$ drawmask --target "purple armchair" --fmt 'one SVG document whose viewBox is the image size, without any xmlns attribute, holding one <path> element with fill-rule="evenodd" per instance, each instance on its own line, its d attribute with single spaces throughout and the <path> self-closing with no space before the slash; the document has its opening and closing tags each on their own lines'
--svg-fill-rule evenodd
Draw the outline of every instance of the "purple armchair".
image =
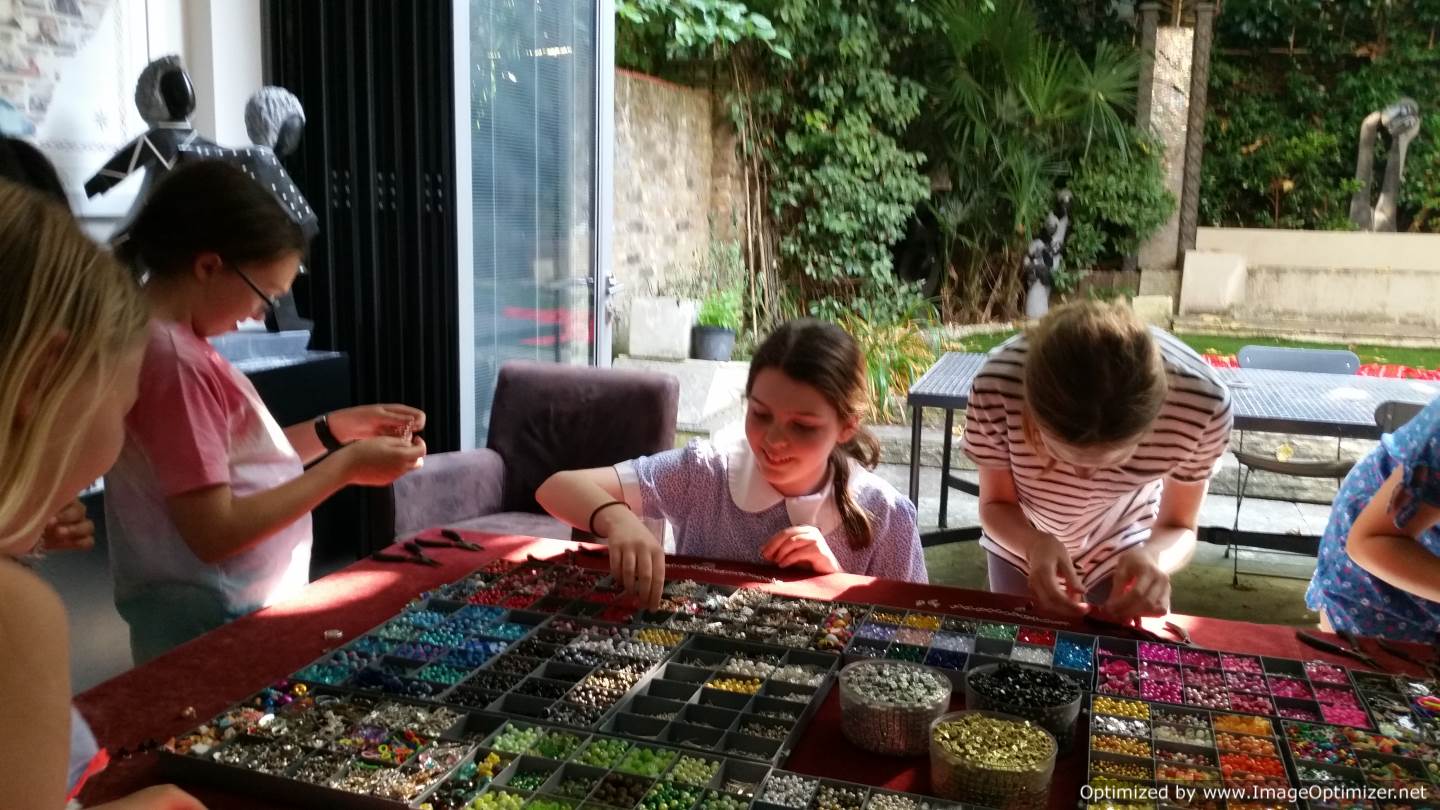
<svg viewBox="0 0 1440 810">
<path fill-rule="evenodd" d="M 565 539 L 572 537 L 570 527 L 547 515 L 535 500 L 535 491 L 550 475 L 561 470 L 600 467 L 674 448 L 679 382 L 664 374 L 529 362 L 511 361 L 501 366 L 492 407 L 487 448 L 429 455 L 423 468 L 401 478 L 389 487 L 387 516 L 391 538 L 406 535 L 434 526 Z"/>
</svg>

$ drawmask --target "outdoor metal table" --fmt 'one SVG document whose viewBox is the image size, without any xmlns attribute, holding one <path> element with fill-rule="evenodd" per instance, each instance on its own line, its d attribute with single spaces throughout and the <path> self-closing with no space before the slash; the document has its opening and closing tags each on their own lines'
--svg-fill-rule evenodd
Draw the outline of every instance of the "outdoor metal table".
<svg viewBox="0 0 1440 810">
<path fill-rule="evenodd" d="M 1375 419 L 1376 408 L 1388 401 L 1425 404 L 1440 395 L 1440 384 L 1426 381 L 1329 374 L 1237 368 L 1216 370 L 1231 389 L 1235 429 L 1343 438 L 1378 439 L 1381 433 Z M 980 538 L 980 528 L 947 529 L 948 494 L 951 487 L 978 496 L 978 486 L 951 474 L 952 440 L 954 411 L 967 407 L 971 385 L 988 355 L 952 352 L 946 354 L 910 388 L 907 401 L 912 410 L 912 436 L 909 487 L 911 502 L 919 503 L 919 457 L 924 407 L 940 408 L 945 410 L 939 520 L 939 530 L 922 535 L 925 546 Z"/>
</svg>

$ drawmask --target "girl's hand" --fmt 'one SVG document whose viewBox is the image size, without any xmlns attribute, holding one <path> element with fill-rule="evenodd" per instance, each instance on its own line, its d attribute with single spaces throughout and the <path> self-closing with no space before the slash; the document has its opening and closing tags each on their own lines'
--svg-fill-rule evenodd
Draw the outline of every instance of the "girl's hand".
<svg viewBox="0 0 1440 810">
<path fill-rule="evenodd" d="M 649 610 L 659 609 L 665 580 L 665 558 L 663 546 L 645 526 L 626 509 L 613 508 L 601 513 L 601 517 L 611 517 L 603 540 L 609 548 L 609 558 L 612 576 L 616 582 L 621 584 L 626 595 L 634 595 Z"/>
<path fill-rule="evenodd" d="M 1048 536 L 1031 544 L 1027 554 L 1027 561 L 1029 569 L 1029 587 L 1039 606 L 1045 612 L 1062 616 L 1077 617 L 1085 613 L 1082 604 L 1084 589 L 1065 546 L 1056 538 Z"/>
<path fill-rule="evenodd" d="M 38 550 L 46 552 L 63 551 L 85 551 L 94 547 L 95 527 L 93 522 L 89 520 L 83 503 L 77 498 L 59 511 L 46 525 L 43 532 L 40 546 Z"/>
<path fill-rule="evenodd" d="M 405 474 L 422 466 L 427 447 L 420 438 L 406 439 L 395 437 L 377 437 L 360 440 L 346 446 L 333 455 L 344 465 L 345 475 L 350 483 L 365 486 L 385 486 Z"/>
<path fill-rule="evenodd" d="M 1137 546 L 1119 554 L 1118 563 L 1112 574 L 1112 586 L 1111 595 L 1104 608 L 1106 614 L 1125 620 L 1141 616 L 1164 616 L 1170 611 L 1171 580 L 1143 546 Z"/>
<path fill-rule="evenodd" d="M 788 527 L 775 534 L 760 550 L 760 557 L 781 567 L 807 566 L 819 574 L 837 573 L 842 569 L 829 547 L 822 533 L 816 527 L 804 525 Z"/>
<path fill-rule="evenodd" d="M 353 407 L 334 411 L 328 414 L 328 423 L 336 438 L 343 443 L 384 436 L 407 438 L 412 434 L 423 430 L 426 418 L 425 413 L 417 408 L 399 404 L 381 404 Z"/>
</svg>

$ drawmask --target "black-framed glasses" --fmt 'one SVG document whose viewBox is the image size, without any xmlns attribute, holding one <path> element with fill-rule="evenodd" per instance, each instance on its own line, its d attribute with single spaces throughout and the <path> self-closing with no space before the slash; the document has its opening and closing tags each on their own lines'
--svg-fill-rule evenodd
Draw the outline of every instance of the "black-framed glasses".
<svg viewBox="0 0 1440 810">
<path fill-rule="evenodd" d="M 242 270 L 238 266 L 231 264 L 227 264 L 264 303 L 267 309 L 271 313 L 275 313 L 279 306 L 279 298 L 268 295 Z"/>
</svg>

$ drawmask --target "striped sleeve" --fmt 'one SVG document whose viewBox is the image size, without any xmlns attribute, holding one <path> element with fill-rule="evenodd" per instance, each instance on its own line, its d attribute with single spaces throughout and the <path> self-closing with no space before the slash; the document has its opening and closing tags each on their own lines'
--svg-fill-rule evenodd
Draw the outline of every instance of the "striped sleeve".
<svg viewBox="0 0 1440 810">
<path fill-rule="evenodd" d="M 1217 384 L 1220 396 L 1203 430 L 1198 437 L 1195 447 L 1189 457 L 1176 466 L 1169 477 L 1174 480 L 1186 483 L 1196 483 L 1210 479 L 1215 472 L 1219 461 L 1228 449 L 1233 422 L 1233 413 L 1228 390 L 1221 384 Z"/>
<path fill-rule="evenodd" d="M 970 397 L 965 421 L 963 451 L 979 468 L 1009 468 L 1011 464 L 1009 444 L 1008 412 L 1011 398 L 996 387 L 993 380 L 986 379 L 984 369 L 976 380 Z M 987 363 L 986 370 L 991 368 Z"/>
</svg>

